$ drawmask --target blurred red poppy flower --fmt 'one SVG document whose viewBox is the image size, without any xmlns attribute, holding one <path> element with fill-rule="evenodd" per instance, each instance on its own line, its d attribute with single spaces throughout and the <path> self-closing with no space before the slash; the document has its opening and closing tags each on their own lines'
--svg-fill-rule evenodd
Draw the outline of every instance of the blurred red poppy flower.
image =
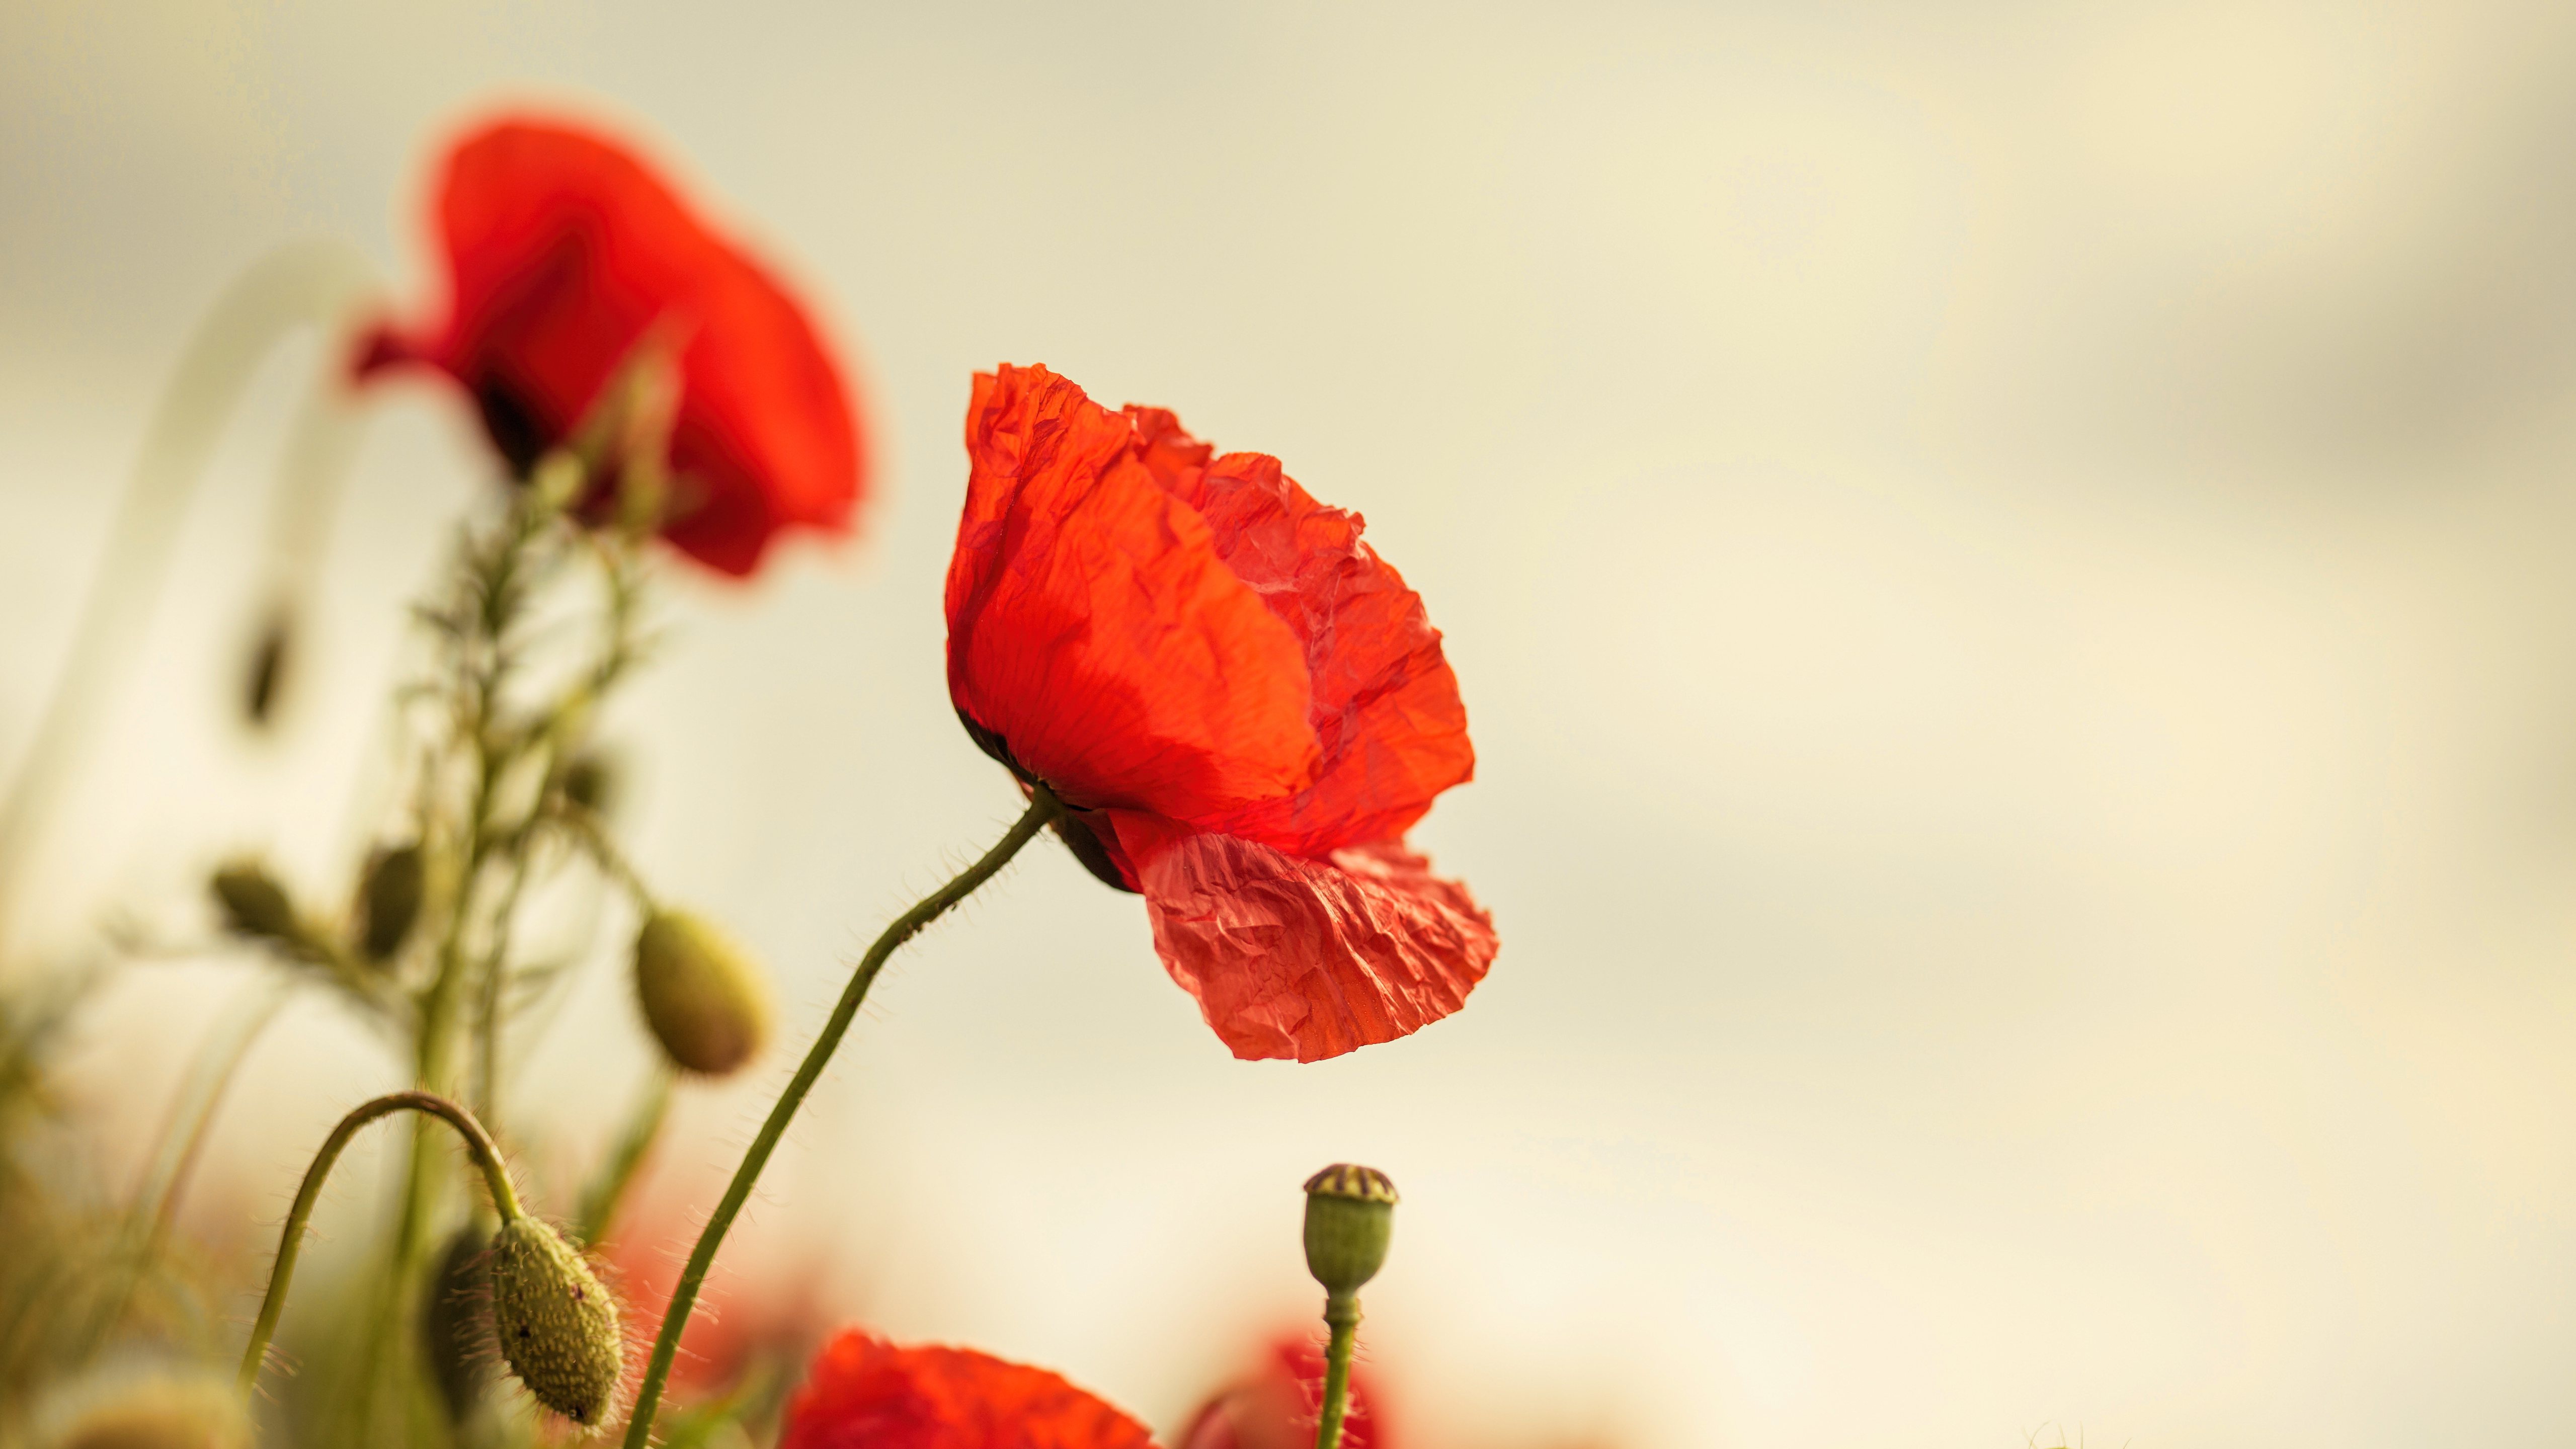
<svg viewBox="0 0 2576 1449">
<path fill-rule="evenodd" d="M 469 131 L 446 152 L 436 186 L 436 226 L 450 281 L 445 317 L 422 326 L 380 325 L 365 338 L 355 365 L 361 378 L 407 363 L 443 371 L 474 399 L 492 443 L 519 476 L 572 432 L 650 328 L 675 346 L 681 392 L 670 438 L 673 516 L 662 531 L 671 544 L 710 567 L 735 576 L 751 573 L 775 534 L 793 526 L 841 533 L 866 486 L 866 461 L 840 369 L 803 309 L 765 267 L 709 227 L 641 158 L 605 135 L 556 121 L 506 117 Z"/>
<path fill-rule="evenodd" d="M 1455 680 L 1419 598 L 1361 538 L 1361 517 L 1317 503 L 1266 454 L 1215 455 L 1160 408 L 1110 412 L 1043 367 L 978 375 L 965 434 L 972 471 L 946 593 L 951 696 L 972 738 L 1029 787 L 1043 783 L 1070 807 L 1056 828 L 1073 852 L 1106 883 L 1145 895 L 1159 956 L 1237 1057 L 1318 1060 L 1407 1034 L 1460 1008 L 1498 950 L 1489 915 L 1401 841 L 1439 793 L 1471 777 L 1474 760 Z"/>
<path fill-rule="evenodd" d="M 1178 1449 L 1308 1449 L 1315 1441 L 1325 1370 L 1323 1354 L 1305 1337 L 1293 1337 L 1274 1342 L 1258 1370 L 1210 1398 L 1193 1417 L 1177 1441 Z M 1345 1449 L 1391 1449 L 1372 1376 L 1354 1366 L 1341 1442 Z"/>
<path fill-rule="evenodd" d="M 804 1384 L 791 1400 L 779 1449 L 1151 1449 L 1150 1434 L 1139 1422 L 1048 1371 L 1007 1362 L 970 1350 L 934 1346 L 899 1348 L 858 1329 L 839 1334 L 815 1357 Z"/>
</svg>

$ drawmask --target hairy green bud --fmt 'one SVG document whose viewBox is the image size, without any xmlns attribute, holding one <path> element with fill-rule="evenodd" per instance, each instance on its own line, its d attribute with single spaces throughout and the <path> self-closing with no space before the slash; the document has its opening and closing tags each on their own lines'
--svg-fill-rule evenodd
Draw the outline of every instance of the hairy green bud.
<svg viewBox="0 0 2576 1449">
<path fill-rule="evenodd" d="M 493 1328 L 503 1359 L 540 1404 L 577 1424 L 595 1428 L 610 1418 L 624 1368 L 624 1339 L 614 1298 L 580 1255 L 560 1234 L 537 1218 L 523 1215 L 506 1222 L 495 1236 L 488 1256 Z"/>
<path fill-rule="evenodd" d="M 1374 1169 L 1350 1164 L 1335 1164 L 1314 1175 L 1305 1185 L 1307 1205 L 1304 1223 L 1304 1246 L 1311 1275 L 1334 1296 L 1352 1294 L 1380 1271 L 1389 1249 L 1393 1209 L 1399 1197 L 1387 1175 Z"/>
<path fill-rule="evenodd" d="M 771 1029 L 771 1005 L 763 974 L 740 950 L 700 919 L 680 911 L 656 911 L 640 930 L 635 952 L 636 986 L 646 1022 L 670 1059 L 683 1070 L 714 1076 L 728 1075 L 750 1061 L 764 1047 Z"/>
<path fill-rule="evenodd" d="M 390 961 L 400 950 L 418 920 L 424 896 L 426 868 L 422 848 L 415 842 L 375 852 L 362 883 L 359 902 L 361 950 L 368 960 L 378 963 Z"/>
<path fill-rule="evenodd" d="M 452 1235 L 441 1253 L 422 1306 L 420 1336 L 434 1382 L 451 1424 L 463 1425 L 484 1396 L 492 1373 L 489 1357 L 476 1340 L 483 1286 L 479 1277 L 490 1242 L 490 1232 L 480 1224 L 468 1223 Z"/>
<path fill-rule="evenodd" d="M 284 889 L 259 861 L 244 859 L 224 865 L 211 877 L 210 888 L 223 913 L 227 929 L 244 936 L 293 943 L 302 940 L 302 930 L 293 906 Z"/>
</svg>

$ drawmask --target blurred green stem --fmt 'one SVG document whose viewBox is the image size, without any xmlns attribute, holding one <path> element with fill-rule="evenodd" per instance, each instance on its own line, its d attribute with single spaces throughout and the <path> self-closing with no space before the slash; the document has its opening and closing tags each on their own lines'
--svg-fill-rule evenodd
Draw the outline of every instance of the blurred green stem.
<svg viewBox="0 0 2576 1449">
<path fill-rule="evenodd" d="M 1042 785 L 1035 789 L 1027 809 L 1004 837 L 967 869 L 899 916 L 874 942 L 860 961 L 821 1033 L 768 1115 L 700 1236 L 676 1284 L 639 1389 L 624 1441 L 625 1449 L 643 1449 L 650 1442 L 656 1410 L 697 1295 L 722 1240 L 749 1197 L 763 1168 L 851 1025 L 875 978 L 896 949 L 977 889 L 1062 812 L 1061 802 Z"/>
<path fill-rule="evenodd" d="M 66 664 L 0 807 L 0 946 L 4 948 L 27 853 L 66 782 L 78 747 L 97 734 L 100 712 L 110 703 L 119 672 L 135 655 L 150 622 L 194 485 L 203 473 L 259 364 L 284 337 L 305 325 L 337 323 L 376 289 L 371 263 L 347 245 L 315 243 L 284 248 L 263 258 L 236 280 L 196 329 L 153 413 L 76 624 Z"/>
<path fill-rule="evenodd" d="M 188 1179 L 202 1151 L 219 1104 L 249 1050 L 292 995 L 292 980 L 272 975 L 256 983 L 202 1042 L 160 1131 L 152 1163 L 138 1186 L 127 1212 L 120 1249 L 120 1285 L 103 1299 L 101 1311 L 90 1327 L 87 1342 L 91 1352 L 118 1328 L 166 1241 Z"/>
<path fill-rule="evenodd" d="M 584 1247 L 601 1243 L 613 1228 L 623 1199 L 666 1120 L 671 1097 L 672 1079 L 670 1069 L 658 1063 L 652 1067 L 623 1131 L 583 1196 L 576 1225 L 577 1239 Z"/>
</svg>

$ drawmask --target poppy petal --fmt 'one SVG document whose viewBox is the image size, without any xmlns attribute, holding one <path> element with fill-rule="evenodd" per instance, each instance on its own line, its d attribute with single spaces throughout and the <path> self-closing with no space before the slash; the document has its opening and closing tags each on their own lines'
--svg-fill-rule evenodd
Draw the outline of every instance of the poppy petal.
<svg viewBox="0 0 2576 1449">
<path fill-rule="evenodd" d="M 1316 501 L 1269 455 L 1237 452 L 1198 469 L 1159 468 L 1156 478 L 1207 521 L 1225 561 L 1297 635 L 1305 651 L 1312 685 L 1312 717 L 1322 757 L 1308 789 L 1201 823 L 1207 828 L 1256 839 L 1292 854 L 1318 857 L 1345 845 L 1398 838 L 1422 817 L 1439 793 L 1472 777 L 1474 758 L 1457 684 L 1419 595 L 1361 539 L 1363 518 Z"/>
<path fill-rule="evenodd" d="M 1404 1036 L 1461 1008 L 1499 949 L 1491 918 L 1458 883 L 1430 875 L 1428 860 L 1391 841 L 1344 848 L 1322 861 L 1293 856 L 1241 837 L 1195 832 L 1121 813 L 1112 817 L 1147 901 L 1156 947 L 1170 975 L 1197 998 L 1208 1024 L 1238 1058 L 1319 1060 Z"/>
<path fill-rule="evenodd" d="M 1085 808 L 1121 807 L 1187 820 L 1293 792 L 1309 781 L 1317 755 L 1304 650 L 1291 631 L 1223 562 L 1207 524 L 1155 483 L 1135 455 L 1130 425 L 1042 367 L 978 375 L 966 433 L 971 462 L 968 496 L 945 593 L 951 697 L 972 728 L 998 742 L 1018 770 Z"/>
<path fill-rule="evenodd" d="M 900 1348 L 857 1329 L 838 1334 L 818 1355 L 790 1405 L 779 1449 L 1152 1449 L 1144 1425 L 1051 1372 L 1009 1362 L 970 1350 L 933 1346 Z"/>
</svg>

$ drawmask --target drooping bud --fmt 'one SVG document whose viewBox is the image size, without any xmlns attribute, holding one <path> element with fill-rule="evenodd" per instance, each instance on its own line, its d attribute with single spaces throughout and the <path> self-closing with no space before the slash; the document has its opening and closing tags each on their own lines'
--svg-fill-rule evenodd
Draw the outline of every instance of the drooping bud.
<svg viewBox="0 0 2576 1449">
<path fill-rule="evenodd" d="M 770 1034 L 771 1008 L 765 979 L 756 965 L 708 924 L 687 913 L 662 909 L 648 918 L 637 939 L 635 958 L 637 992 L 647 1023 L 670 1059 L 683 1070 L 719 1076 L 734 1072 L 758 1054 Z"/>
<path fill-rule="evenodd" d="M 359 903 L 361 948 L 367 959 L 380 964 L 397 955 L 419 917 L 425 886 L 425 862 L 422 849 L 416 842 L 374 852 L 361 885 Z"/>
<path fill-rule="evenodd" d="M 493 1328 L 503 1359 L 540 1404 L 577 1424 L 595 1428 L 609 1419 L 624 1370 L 624 1339 L 615 1300 L 582 1257 L 558 1232 L 535 1217 L 522 1215 L 505 1223 L 494 1237 L 488 1259 Z"/>
<path fill-rule="evenodd" d="M 434 1382 L 451 1424 L 462 1425 L 482 1400 L 492 1376 L 489 1355 L 476 1340 L 475 1330 L 480 1326 L 484 1283 L 479 1275 L 491 1236 L 480 1223 L 467 1223 L 453 1234 L 441 1253 L 421 1311 L 421 1340 Z"/>
<path fill-rule="evenodd" d="M 1311 1275 L 1334 1296 L 1351 1294 L 1375 1276 L 1383 1265 L 1391 1237 L 1392 1213 L 1399 1196 L 1385 1173 L 1363 1166 L 1337 1163 L 1316 1174 L 1306 1182 L 1307 1204 L 1304 1226 L 1304 1246 Z"/>
<path fill-rule="evenodd" d="M 302 940 L 302 929 L 287 893 L 259 861 L 244 858 L 221 867 L 212 877 L 209 886 L 224 914 L 226 927 L 237 934 L 291 943 Z"/>
</svg>

